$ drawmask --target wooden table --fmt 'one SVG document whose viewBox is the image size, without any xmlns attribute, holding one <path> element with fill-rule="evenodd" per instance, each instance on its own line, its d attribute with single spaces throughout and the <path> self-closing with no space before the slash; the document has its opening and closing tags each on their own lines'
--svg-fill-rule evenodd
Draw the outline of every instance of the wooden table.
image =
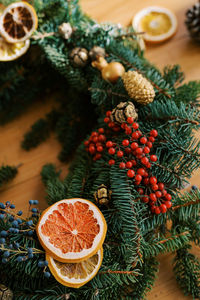
<svg viewBox="0 0 200 300">
<path fill-rule="evenodd" d="M 61 167 L 61 163 L 57 160 L 57 155 L 60 149 L 60 145 L 52 134 L 49 140 L 30 152 L 23 151 L 20 147 L 20 141 L 22 140 L 23 134 L 27 131 L 31 124 L 46 113 L 50 111 L 54 100 L 50 101 L 44 98 L 43 104 L 36 104 L 31 107 L 26 114 L 17 118 L 17 119 L 0 129 L 0 147 L 1 151 L 0 164 L 5 163 L 16 165 L 23 162 L 23 167 L 20 167 L 19 174 L 13 181 L 1 190 L 1 201 L 12 201 L 18 208 L 28 210 L 28 199 L 39 199 L 41 208 L 46 207 L 45 198 L 45 191 L 40 179 L 40 171 L 42 166 L 46 163 L 50 162 L 55 163 L 57 167 Z M 200 79 L 200 47 L 191 41 L 185 28 L 184 24 L 185 10 L 196 2 L 192 0 L 170 0 L 166 1 L 158 0 L 144 0 L 140 1 L 136 0 L 82 0 L 82 9 L 98 21 L 110 21 L 120 23 L 124 25 L 129 25 L 135 12 L 146 6 L 153 5 L 163 5 L 173 10 L 177 15 L 179 24 L 178 31 L 175 37 L 168 42 L 157 46 L 148 47 L 146 51 L 146 57 L 160 68 L 167 64 L 180 64 L 186 75 L 186 80 L 191 80 Z M 147 298 L 149 300 L 157 299 L 162 300 L 176 300 L 193 299 L 190 297 L 184 297 L 177 285 L 172 271 L 171 262 L 173 255 L 161 255 L 159 258 L 160 264 L 160 271 L 155 285 L 153 289 L 149 294 Z M 199 184 L 200 172 L 196 172 L 192 178 L 191 183 Z M 62 165 L 63 174 L 66 175 L 67 171 L 67 165 Z M 199 255 L 199 249 L 193 247 L 193 252 Z"/>
</svg>

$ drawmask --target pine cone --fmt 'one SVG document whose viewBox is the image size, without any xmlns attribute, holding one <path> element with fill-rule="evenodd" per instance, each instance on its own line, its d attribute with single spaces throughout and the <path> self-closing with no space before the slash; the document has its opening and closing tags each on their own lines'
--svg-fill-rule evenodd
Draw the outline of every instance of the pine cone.
<svg viewBox="0 0 200 300">
<path fill-rule="evenodd" d="M 127 71 L 122 77 L 124 84 L 129 96 L 134 99 L 134 100 L 140 104 L 145 105 L 149 103 L 153 102 L 155 96 L 155 92 L 153 87 L 151 83 L 145 78 L 142 75 L 135 71 Z"/>
<path fill-rule="evenodd" d="M 191 37 L 200 42 L 200 2 L 198 3 L 197 3 L 190 9 L 186 12 L 186 19 L 185 23 L 191 36 Z"/>
<path fill-rule="evenodd" d="M 132 117 L 135 121 L 138 117 L 138 115 L 135 108 L 134 104 L 131 102 L 120 102 L 113 110 L 111 116 L 111 121 L 121 124 L 121 123 L 126 122 L 126 121 L 128 117 Z"/>
</svg>

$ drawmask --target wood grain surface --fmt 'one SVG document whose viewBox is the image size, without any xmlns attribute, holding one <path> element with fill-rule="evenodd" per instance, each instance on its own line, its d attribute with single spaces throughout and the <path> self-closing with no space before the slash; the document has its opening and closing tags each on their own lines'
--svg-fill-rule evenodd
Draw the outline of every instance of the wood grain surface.
<svg viewBox="0 0 200 300">
<path fill-rule="evenodd" d="M 43 165 L 48 162 L 55 163 L 57 167 L 62 167 L 63 172 L 63 176 L 67 174 L 67 166 L 60 163 L 56 157 L 61 147 L 53 135 L 44 143 L 37 148 L 28 152 L 21 149 L 20 145 L 23 135 L 33 122 L 51 110 L 54 102 L 49 99 L 42 99 L 42 104 L 35 104 L 23 115 L 5 126 L 0 128 L 0 164 L 5 163 L 16 165 L 23 162 L 19 170 L 19 175 L 10 183 L 5 187 L 0 190 L 0 201 L 11 201 L 19 208 L 28 211 L 28 199 L 39 199 L 41 208 L 46 207 L 45 198 L 45 191 L 40 179 L 40 171 Z M 174 11 L 177 16 L 179 25 L 177 34 L 169 41 L 161 45 L 153 46 L 148 46 L 145 54 L 148 59 L 160 68 L 168 64 L 180 64 L 186 75 L 186 81 L 191 80 L 200 79 L 200 46 L 196 45 L 189 37 L 184 25 L 185 11 L 196 2 L 192 0 L 170 0 L 166 1 L 158 0 L 82 0 L 81 3 L 84 11 L 100 22 L 109 21 L 119 23 L 125 26 L 129 25 L 133 16 L 136 12 L 144 7 L 151 5 L 157 5 L 164 6 Z M 171 263 L 173 258 L 173 254 L 159 255 L 160 269 L 157 280 L 153 289 L 147 296 L 147 300 L 188 300 L 192 297 L 184 297 L 177 284 L 173 275 Z M 200 172 L 196 172 L 190 182 L 199 185 Z M 199 250 L 194 245 L 193 252 L 200 256 Z"/>
</svg>

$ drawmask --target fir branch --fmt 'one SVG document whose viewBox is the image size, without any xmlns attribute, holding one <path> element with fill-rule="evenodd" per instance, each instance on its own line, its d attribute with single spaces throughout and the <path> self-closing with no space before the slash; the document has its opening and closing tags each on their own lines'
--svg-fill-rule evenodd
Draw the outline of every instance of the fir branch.
<svg viewBox="0 0 200 300">
<path fill-rule="evenodd" d="M 18 168 L 21 165 L 18 165 L 18 167 L 11 166 L 7 166 L 9 165 L 5 166 L 1 166 L 0 169 L 0 187 L 4 184 L 8 182 L 13 179 L 14 179 L 18 172 Z"/>
<path fill-rule="evenodd" d="M 126 98 L 127 100 L 127 95 L 114 92 L 110 89 L 105 90 L 103 89 L 97 88 L 93 88 L 91 87 L 87 89 L 90 91 L 103 93 L 105 94 L 106 92 L 109 96 L 114 95 L 112 96 L 117 96 L 121 98 Z"/>
<path fill-rule="evenodd" d="M 187 202 L 179 205 L 173 206 L 172 209 L 173 211 L 183 207 L 187 207 L 187 206 L 200 204 L 200 199 L 197 199 L 199 200 Z"/>
</svg>

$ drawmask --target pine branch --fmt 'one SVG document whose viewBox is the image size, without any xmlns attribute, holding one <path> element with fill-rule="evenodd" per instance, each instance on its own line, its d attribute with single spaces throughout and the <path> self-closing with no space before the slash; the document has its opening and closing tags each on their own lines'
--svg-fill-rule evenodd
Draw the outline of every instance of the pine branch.
<svg viewBox="0 0 200 300">
<path fill-rule="evenodd" d="M 16 176 L 18 172 L 18 168 L 20 165 L 18 167 L 10 166 L 6 165 L 8 166 L 1 166 L 0 169 L 0 187 L 4 184 L 11 180 Z"/>
</svg>

